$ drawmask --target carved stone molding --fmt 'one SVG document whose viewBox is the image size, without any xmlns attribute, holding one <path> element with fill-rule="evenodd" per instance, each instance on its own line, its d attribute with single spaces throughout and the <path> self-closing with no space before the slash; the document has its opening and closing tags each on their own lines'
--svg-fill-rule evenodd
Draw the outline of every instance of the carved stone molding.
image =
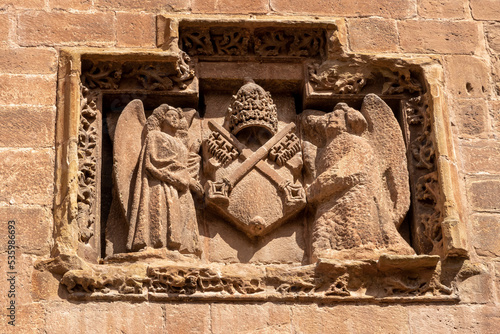
<svg viewBox="0 0 500 334">
<path fill-rule="evenodd" d="M 98 185 L 98 162 L 99 154 L 98 149 L 99 145 L 98 115 L 100 112 L 98 109 L 98 94 L 82 86 L 80 121 L 80 125 L 78 137 L 78 156 L 79 168 L 78 183 L 79 187 L 78 194 L 78 209 L 79 241 L 88 245 L 90 239 L 94 236 L 95 232 L 94 226 L 98 217 L 98 204 L 99 202 L 97 193 Z"/>
<path fill-rule="evenodd" d="M 82 84 L 89 89 L 114 90 L 138 90 L 155 91 L 184 90 L 192 83 L 195 76 L 190 57 L 185 52 L 180 52 L 177 62 L 167 62 L 151 61 L 141 62 L 127 61 L 123 62 L 86 59 L 82 62 L 82 72 L 81 76 Z"/>
<path fill-rule="evenodd" d="M 235 264 L 216 264 L 206 265 L 180 261 L 157 264 L 145 264 L 123 269 L 117 265 L 116 259 L 107 267 L 95 267 L 84 270 L 72 270 L 65 273 L 61 281 L 68 289 L 72 300 L 111 300 L 188 301 L 203 300 L 280 301 L 309 302 L 313 301 L 332 302 L 358 301 L 363 302 L 404 302 L 429 301 L 452 302 L 459 300 L 453 283 L 442 278 L 455 267 L 451 265 L 442 267 L 438 256 L 383 256 L 377 261 L 354 261 L 322 260 L 313 265 L 295 267 L 287 265 L 274 265 L 262 266 Z"/>
</svg>

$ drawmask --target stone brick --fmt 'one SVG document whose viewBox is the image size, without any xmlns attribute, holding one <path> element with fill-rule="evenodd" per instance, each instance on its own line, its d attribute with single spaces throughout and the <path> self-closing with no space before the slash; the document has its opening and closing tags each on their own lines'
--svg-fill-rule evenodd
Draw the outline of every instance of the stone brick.
<svg viewBox="0 0 500 334">
<path fill-rule="evenodd" d="M 90 10 L 93 8 L 91 0 L 49 0 L 49 4 L 50 8 L 55 9 L 59 9 L 66 10 L 70 8 L 74 10 Z"/>
<path fill-rule="evenodd" d="M 130 47 L 155 47 L 155 25 L 154 16 L 150 14 L 134 13 L 117 13 L 117 46 Z"/>
<path fill-rule="evenodd" d="M 3 0 L 0 4 L 0 9 L 6 9 L 9 7 L 20 9 L 43 9 L 45 5 L 45 0 Z"/>
<path fill-rule="evenodd" d="M 496 23 L 492 23 L 494 24 L 485 25 L 484 27 L 486 34 L 488 45 L 490 49 L 493 53 L 500 53 L 500 24 Z"/>
<path fill-rule="evenodd" d="M 470 183 L 469 190 L 469 197 L 470 205 L 474 210 L 481 211 L 496 211 L 500 210 L 500 196 L 497 195 L 500 194 L 500 180 L 485 180 L 481 181 L 475 181 Z"/>
<path fill-rule="evenodd" d="M 100 8 L 109 9 L 116 9 L 124 11 L 129 10 L 143 10 L 161 12 L 174 12 L 185 11 L 189 10 L 190 6 L 190 0 L 171 0 L 167 1 L 161 0 L 95 0 L 94 2 L 96 7 Z"/>
<path fill-rule="evenodd" d="M 214 304 L 211 306 L 212 310 L 212 333 L 226 333 L 230 334 L 235 333 L 288 333 L 292 332 L 290 326 L 290 310 L 288 306 L 283 304 L 264 303 L 266 304 L 248 304 L 244 305 L 238 304 Z"/>
<path fill-rule="evenodd" d="M 500 315 L 496 306 L 476 305 L 470 305 L 448 306 L 432 306 L 434 307 L 423 306 L 409 307 L 409 321 L 412 334 L 437 333 L 449 334 L 460 333 L 488 333 L 492 332 L 492 328 L 498 328 L 500 321 Z"/>
<path fill-rule="evenodd" d="M 371 52 L 396 52 L 398 48 L 398 40 L 396 24 L 394 20 L 369 18 L 370 19 L 352 19 L 348 20 L 348 32 L 350 47 L 352 51 Z"/>
<path fill-rule="evenodd" d="M 0 181 L 0 202 L 11 202 L 17 204 L 28 204 L 51 205 L 53 201 L 54 173 L 54 155 L 53 150 L 47 149 L 43 150 L 0 150 Z"/>
<path fill-rule="evenodd" d="M 34 261 L 32 257 L 24 254 L 19 250 L 17 250 L 15 256 L 14 263 L 7 262 L 14 260 L 6 254 L 0 254 L 0 269 L 5 279 L 0 280 L 0 291 L 2 291 L 2 295 L 0 298 L 0 302 L 4 305 L 11 300 L 8 295 L 10 292 L 11 281 L 7 281 L 6 276 L 9 275 L 14 276 L 14 289 L 12 289 L 15 299 L 16 306 L 27 305 L 31 304 L 33 300 L 30 293 L 31 287 L 31 278 L 33 270 L 33 265 Z M 11 270 L 10 265 L 14 265 L 16 270 Z M 7 272 L 13 272 L 16 274 L 7 274 Z M 3 249 L 6 244 L 2 244 Z"/>
<path fill-rule="evenodd" d="M 414 1 L 410 0 L 387 0 L 369 1 L 355 0 L 329 0 L 307 1 L 283 0 L 271 0 L 270 4 L 271 9 L 279 13 L 316 14 L 320 15 L 357 16 L 376 16 L 392 18 L 401 18 L 410 17 L 416 14 Z"/>
<path fill-rule="evenodd" d="M 269 10 L 269 5 L 267 0 L 243 1 L 219 0 L 192 0 L 192 11 L 195 13 L 238 13 L 242 14 L 253 13 L 267 13 Z"/>
<path fill-rule="evenodd" d="M 43 317 L 44 309 L 42 304 L 33 304 L 29 305 L 21 305 L 16 308 L 16 317 L 15 326 L 11 326 L 7 324 L 7 320 L 4 316 L 6 312 L 2 312 L 0 319 L 0 332 L 7 334 L 38 334 L 43 333 L 42 328 L 44 328 L 44 321 Z"/>
<path fill-rule="evenodd" d="M 407 310 L 399 306 L 393 306 L 385 307 L 373 305 L 367 306 L 347 305 L 325 306 L 314 305 L 298 305 L 292 306 L 292 318 L 293 332 L 302 333 L 409 333 L 407 314 Z"/>
<path fill-rule="evenodd" d="M 210 306 L 207 304 L 165 304 L 166 328 L 166 333 L 170 334 L 185 333 L 206 333 L 210 332 Z"/>
<path fill-rule="evenodd" d="M 500 20 L 500 2 L 497 0 L 470 0 L 470 6 L 472 11 L 472 15 L 474 19 L 479 20 Z"/>
<path fill-rule="evenodd" d="M 0 106 L 0 119 L 3 119 L 0 123 L 0 147 L 50 147 L 54 146 L 55 125 L 55 107 L 22 107 Z"/>
<path fill-rule="evenodd" d="M 7 245 L 10 235 L 15 237 L 16 244 L 21 252 L 25 254 L 48 255 L 50 248 L 51 224 L 52 216 L 48 209 L 37 207 L 31 207 L 29 208 L 13 206 L 0 207 L 0 230 L 5 232 L 0 234 L 0 245 Z M 9 234 L 7 233 L 9 221 L 15 221 L 15 234 Z M 1 247 L 0 252 L 6 252 L 6 248 Z"/>
<path fill-rule="evenodd" d="M 20 48 L 16 49 L 0 49 L 0 73 L 25 74 L 46 74 L 55 73 L 57 70 L 57 54 L 55 50 L 26 48 Z"/>
<path fill-rule="evenodd" d="M 500 244 L 497 238 L 493 238 L 492 236 L 500 235 L 500 215 L 486 214 L 476 214 L 472 216 L 472 244 L 478 255 L 498 257 L 500 256 Z"/>
<path fill-rule="evenodd" d="M 0 74 L 0 105 L 18 104 L 41 105 L 55 105 L 56 87 L 56 77 L 15 75 L 7 74 Z"/>
<path fill-rule="evenodd" d="M 0 13 L 0 45 L 5 45 L 8 43 L 9 35 L 9 28 L 10 24 L 9 15 L 6 13 Z"/>
<path fill-rule="evenodd" d="M 461 147 L 461 152 L 463 159 L 462 159 L 464 171 L 467 173 L 483 173 L 500 174 L 500 143 L 494 141 L 481 140 L 483 141 L 464 142 Z"/>
<path fill-rule="evenodd" d="M 43 45 L 73 44 L 94 45 L 101 45 L 104 43 L 114 43 L 115 39 L 115 18 L 113 13 L 78 13 L 56 12 L 27 12 L 18 16 L 18 32 L 19 44 L 24 46 Z"/>
<path fill-rule="evenodd" d="M 418 53 L 434 53 L 457 54 L 472 54 L 478 47 L 482 38 L 479 33 L 478 25 L 476 22 L 458 21 L 425 21 L 409 20 L 407 21 L 398 21 L 398 27 L 401 47 L 403 52 Z"/>
<path fill-rule="evenodd" d="M 494 262 L 493 265 L 495 271 L 495 275 L 493 279 L 494 281 L 494 285 L 495 293 L 496 303 L 499 303 L 500 301 L 500 262 Z"/>
<path fill-rule="evenodd" d="M 486 102 L 482 99 L 462 99 L 456 102 L 456 110 L 455 114 L 459 132 L 459 137 L 464 138 L 475 138 L 486 137 L 489 126 L 488 125 L 488 112 Z"/>
<path fill-rule="evenodd" d="M 492 130 L 496 132 L 500 132 L 500 100 L 496 100 L 492 101 L 488 101 L 489 112 L 492 129 Z"/>
<path fill-rule="evenodd" d="M 47 333 L 56 334 L 79 333 L 91 334 L 110 333 L 144 334 L 147 333 L 164 333 L 164 323 L 162 306 L 158 304 L 148 304 L 144 303 L 134 304 L 125 302 L 113 303 L 92 303 L 72 304 L 67 302 L 53 303 L 46 305 L 46 311 L 45 328 Z"/>
<path fill-rule="evenodd" d="M 465 18 L 468 10 L 468 0 L 418 0 L 418 16 L 425 18 L 433 18 L 440 19 L 438 18 L 455 19 L 461 19 Z"/>
<path fill-rule="evenodd" d="M 451 94 L 456 98 L 483 97 L 489 93 L 490 88 L 489 83 L 490 71 L 487 65 L 481 59 L 469 56 L 450 56 L 446 58 L 445 65 L 446 85 Z"/>
<path fill-rule="evenodd" d="M 51 273 L 47 271 L 43 271 L 33 270 L 31 282 L 31 296 L 34 302 L 38 302 L 39 301 L 60 300 L 59 293 L 59 289 L 65 289 L 65 287 L 61 285 L 58 279 Z"/>
</svg>

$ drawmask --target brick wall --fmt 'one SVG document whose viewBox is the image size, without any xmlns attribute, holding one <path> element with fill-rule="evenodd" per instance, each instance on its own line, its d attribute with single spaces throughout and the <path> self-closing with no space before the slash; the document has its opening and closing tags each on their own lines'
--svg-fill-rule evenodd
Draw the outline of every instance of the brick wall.
<svg viewBox="0 0 500 334">
<path fill-rule="evenodd" d="M 223 332 L 316 333 L 322 332 L 439 333 L 467 332 L 490 333 L 500 328 L 500 86 L 500 0 L 258 0 L 252 1 L 222 0 L 0 0 L 0 226 L 5 232 L 7 221 L 14 218 L 19 222 L 18 237 L 20 250 L 19 303 L 16 333 L 142 333 Z M 268 303 L 251 305 L 214 303 L 188 304 L 70 303 L 59 297 L 58 282 L 51 274 L 33 271 L 33 262 L 49 256 L 53 226 L 52 209 L 54 181 L 54 164 L 56 97 L 58 48 L 67 46 L 155 48 L 155 15 L 170 13 L 243 15 L 247 18 L 256 15 L 281 16 L 334 17 L 344 20 L 347 34 L 347 50 L 351 52 L 435 55 L 444 66 L 446 92 L 459 166 L 472 261 L 479 263 L 483 273 L 463 282 L 459 287 L 462 300 L 459 305 L 338 305 L 332 306 L 277 304 Z M 0 282 L 0 306 L 4 308 L 7 284 L 3 278 Z M 6 272 L 6 250 L 0 248 L 0 272 Z M 2 310 L 0 333 L 12 331 L 7 325 Z M 3 231 L 0 242 L 5 244 Z"/>
</svg>

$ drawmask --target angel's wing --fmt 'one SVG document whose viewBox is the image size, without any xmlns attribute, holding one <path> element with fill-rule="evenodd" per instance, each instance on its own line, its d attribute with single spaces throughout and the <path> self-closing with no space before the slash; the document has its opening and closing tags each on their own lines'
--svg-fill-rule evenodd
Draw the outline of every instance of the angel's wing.
<svg viewBox="0 0 500 334">
<path fill-rule="evenodd" d="M 386 189 L 389 202 L 392 203 L 393 213 L 393 217 L 397 227 L 401 224 L 409 208 L 410 202 L 410 194 L 406 155 L 404 142 L 401 129 L 391 109 L 384 101 L 374 94 L 368 94 L 364 99 L 362 105 L 361 112 L 367 121 L 368 125 L 368 130 L 362 135 L 370 141 L 377 155 Z"/>
<path fill-rule="evenodd" d="M 143 131 L 146 120 L 143 104 L 141 100 L 136 99 L 132 101 L 125 107 L 118 120 L 116 127 L 114 139 L 113 156 L 114 179 L 119 200 L 125 216 L 128 217 L 129 210 L 131 203 L 131 194 L 134 188 L 137 171 L 137 165 L 144 140 L 143 135 Z"/>
<path fill-rule="evenodd" d="M 312 183 L 316 177 L 316 159 L 318 148 L 325 146 L 325 138 L 324 131 L 325 125 L 323 125 L 325 113 L 317 110 L 307 109 L 302 112 L 299 117 L 299 123 L 302 142 L 304 177 L 304 182 L 308 185 Z"/>
</svg>

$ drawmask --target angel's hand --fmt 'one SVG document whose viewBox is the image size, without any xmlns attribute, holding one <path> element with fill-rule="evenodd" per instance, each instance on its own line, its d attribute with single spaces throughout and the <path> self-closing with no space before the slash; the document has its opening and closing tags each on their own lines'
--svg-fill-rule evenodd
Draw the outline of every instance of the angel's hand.
<svg viewBox="0 0 500 334">
<path fill-rule="evenodd" d="M 191 179 L 189 187 L 192 192 L 201 197 L 202 195 L 203 197 L 204 192 L 203 188 L 200 182 L 194 179 Z"/>
</svg>

